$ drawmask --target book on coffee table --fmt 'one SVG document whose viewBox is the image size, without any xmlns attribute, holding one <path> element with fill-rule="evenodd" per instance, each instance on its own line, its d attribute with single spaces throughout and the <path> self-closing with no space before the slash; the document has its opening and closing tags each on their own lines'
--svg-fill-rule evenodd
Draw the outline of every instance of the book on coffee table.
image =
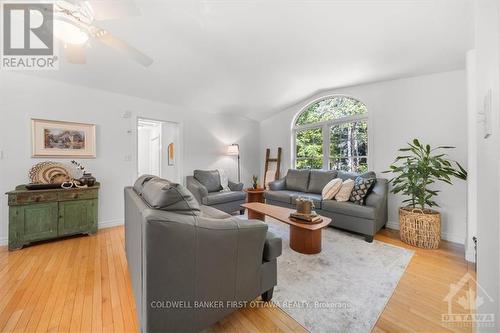
<svg viewBox="0 0 500 333">
<path fill-rule="evenodd" d="M 294 212 L 296 213 L 290 213 L 290 218 L 296 219 L 304 222 L 313 223 L 318 223 L 322 221 L 322 218 L 314 212 L 313 212 L 310 214 L 305 214 Z"/>
</svg>

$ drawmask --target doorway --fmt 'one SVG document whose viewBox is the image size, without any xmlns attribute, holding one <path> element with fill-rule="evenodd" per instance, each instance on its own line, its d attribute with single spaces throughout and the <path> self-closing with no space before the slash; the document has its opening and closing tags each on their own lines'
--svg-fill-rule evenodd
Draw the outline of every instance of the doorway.
<svg viewBox="0 0 500 333">
<path fill-rule="evenodd" d="M 138 118 L 137 125 L 137 168 L 138 176 L 145 174 L 151 174 L 178 183 L 180 182 L 180 169 L 179 164 L 180 140 L 179 125 L 178 123 L 140 118 Z"/>
</svg>

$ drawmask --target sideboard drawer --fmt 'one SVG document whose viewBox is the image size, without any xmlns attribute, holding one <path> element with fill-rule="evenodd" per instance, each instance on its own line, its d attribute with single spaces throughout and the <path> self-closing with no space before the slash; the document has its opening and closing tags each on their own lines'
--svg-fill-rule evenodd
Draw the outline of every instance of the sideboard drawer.
<svg viewBox="0 0 500 333">
<path fill-rule="evenodd" d="M 58 200 L 61 201 L 75 200 L 96 199 L 98 196 L 98 191 L 97 189 L 95 190 L 73 191 L 67 191 L 69 190 L 59 192 L 59 195 Z"/>
<path fill-rule="evenodd" d="M 25 193 L 13 194 L 9 195 L 8 200 L 8 205 L 20 205 L 33 203 L 52 202 L 57 201 L 58 198 L 57 193 L 45 192 L 41 193 Z"/>
</svg>

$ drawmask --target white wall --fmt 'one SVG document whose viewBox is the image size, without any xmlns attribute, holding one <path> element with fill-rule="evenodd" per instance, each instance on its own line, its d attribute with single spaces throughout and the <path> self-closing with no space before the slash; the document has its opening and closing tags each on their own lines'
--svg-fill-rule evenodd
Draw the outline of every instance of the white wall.
<svg viewBox="0 0 500 333">
<path fill-rule="evenodd" d="M 477 273 L 478 282 L 481 287 L 479 296 L 483 297 L 484 303 L 477 308 L 478 313 L 496 315 L 496 328 L 478 328 L 479 332 L 487 331 L 498 332 L 500 324 L 500 234 L 500 198 L 499 194 L 500 182 L 499 168 L 500 150 L 500 46 L 500 3 L 496 0 L 482 0 L 476 2 L 475 14 L 476 30 L 475 28 L 476 40 L 477 74 L 476 78 L 477 86 L 477 110 L 482 112 L 484 98 L 490 88 L 492 93 L 492 134 L 488 139 L 484 138 L 482 125 L 475 122 L 477 127 L 477 204 L 478 217 L 477 224 L 478 246 Z M 494 302 L 490 302 L 489 297 L 493 298 Z M 484 295 L 483 289 L 489 296 Z"/>
<path fill-rule="evenodd" d="M 284 164 L 282 168 L 284 174 L 291 165 L 291 133 L 292 119 L 302 108 L 312 101 L 323 96 L 337 93 L 350 95 L 365 103 L 369 111 L 369 140 L 370 169 L 375 171 L 380 177 L 391 178 L 379 172 L 387 170 L 397 154 L 397 150 L 413 138 L 417 138 L 432 145 L 455 145 L 457 149 L 450 151 L 450 156 L 467 168 L 467 128 L 465 71 L 449 72 L 344 88 L 317 94 L 261 122 L 261 151 L 269 147 L 275 152 L 278 146 L 282 146 Z M 437 201 L 441 205 L 442 219 L 442 238 L 455 242 L 464 243 L 466 231 L 466 181 L 456 180 L 454 186 L 438 186 L 442 191 Z M 402 197 L 389 195 L 389 218 L 391 227 L 399 227 L 398 218 L 398 210 Z"/>
<path fill-rule="evenodd" d="M 122 223 L 123 215 L 123 187 L 132 184 L 136 176 L 136 142 L 135 137 L 137 116 L 154 119 L 177 122 L 181 124 L 183 148 L 180 152 L 183 179 L 195 169 L 221 168 L 226 169 L 230 178 L 235 180 L 237 176 L 237 164 L 233 157 L 225 156 L 226 145 L 235 142 L 240 144 L 242 165 L 242 180 L 250 187 L 251 175 L 259 171 L 258 136 L 259 126 L 257 122 L 237 117 L 207 114 L 194 114 L 168 105 L 43 79 L 21 74 L 2 71 L 0 78 L 0 149 L 3 153 L 3 157 L 0 161 L 0 193 L 14 189 L 15 185 L 28 183 L 28 171 L 32 165 L 44 159 L 31 159 L 31 139 L 30 118 L 37 118 L 94 123 L 97 125 L 97 158 L 79 161 L 101 181 L 99 209 L 99 225 L 103 226 Z M 8 210 L 6 196 L 2 195 L 0 201 L 0 242 L 5 244 L 8 230 Z M 123 118 L 124 111 L 130 111 L 132 116 L 128 118 Z"/>
</svg>

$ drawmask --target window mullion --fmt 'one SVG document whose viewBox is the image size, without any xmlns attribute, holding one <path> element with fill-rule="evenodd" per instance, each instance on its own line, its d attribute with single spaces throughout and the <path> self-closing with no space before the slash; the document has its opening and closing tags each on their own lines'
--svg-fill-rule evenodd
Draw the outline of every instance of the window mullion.
<svg viewBox="0 0 500 333">
<path fill-rule="evenodd" d="M 329 127 L 331 127 L 327 124 L 324 124 L 323 127 L 323 169 L 328 171 L 329 167 L 330 149 L 330 132 Z"/>
</svg>

